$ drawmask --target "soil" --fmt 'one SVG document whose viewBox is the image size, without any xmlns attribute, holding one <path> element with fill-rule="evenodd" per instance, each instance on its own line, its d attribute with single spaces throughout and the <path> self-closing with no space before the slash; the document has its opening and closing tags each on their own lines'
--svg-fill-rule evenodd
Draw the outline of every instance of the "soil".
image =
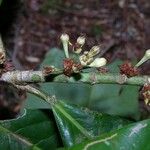
<svg viewBox="0 0 150 150">
<path fill-rule="evenodd" d="M 150 32 L 149 28 L 150 24 L 150 3 L 146 0 L 99 0 L 101 1 L 93 0 L 86 0 L 86 2 L 81 0 L 63 0 L 27 0 L 22 3 L 22 9 L 19 15 L 18 20 L 15 24 L 14 30 L 15 38 L 10 39 L 10 43 L 12 51 L 12 58 L 14 63 L 18 69 L 32 69 L 38 67 L 46 52 L 52 48 L 57 47 L 61 48 L 60 43 L 59 36 L 64 32 L 68 33 L 74 42 L 80 34 L 86 35 L 87 39 L 87 43 L 84 49 L 90 49 L 91 46 L 96 45 L 102 45 L 104 55 L 110 62 L 118 58 L 124 60 L 133 60 L 138 61 L 143 55 L 146 49 L 150 48 Z M 149 74 L 150 72 L 148 68 L 149 63 L 146 63 L 142 68 L 145 74 Z M 12 48 L 12 42 L 15 45 Z"/>
</svg>

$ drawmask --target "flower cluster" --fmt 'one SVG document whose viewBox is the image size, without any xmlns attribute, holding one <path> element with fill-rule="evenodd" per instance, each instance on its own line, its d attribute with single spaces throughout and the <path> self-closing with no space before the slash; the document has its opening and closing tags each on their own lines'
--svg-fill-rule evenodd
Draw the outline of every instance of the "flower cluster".
<svg viewBox="0 0 150 150">
<path fill-rule="evenodd" d="M 79 36 L 76 41 L 75 46 L 73 46 L 73 52 L 79 55 L 79 60 L 81 65 L 84 66 L 90 67 L 94 67 L 98 68 L 106 65 L 107 61 L 105 58 L 95 58 L 96 55 L 100 53 L 100 46 L 94 46 L 88 51 L 84 51 L 83 53 L 83 47 L 85 43 L 85 37 L 83 36 Z M 69 45 L 73 45 L 72 44 L 69 39 L 69 36 L 66 34 L 62 34 L 60 38 L 63 45 L 63 47 L 65 54 L 66 58 L 69 58 L 69 54 L 68 50 Z"/>
</svg>

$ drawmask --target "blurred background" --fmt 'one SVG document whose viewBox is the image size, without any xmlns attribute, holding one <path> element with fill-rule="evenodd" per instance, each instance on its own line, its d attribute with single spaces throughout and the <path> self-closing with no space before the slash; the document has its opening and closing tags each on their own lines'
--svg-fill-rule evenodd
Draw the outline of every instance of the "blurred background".
<svg viewBox="0 0 150 150">
<path fill-rule="evenodd" d="M 115 59 L 118 58 L 125 60 L 139 60 L 142 56 L 146 49 L 150 48 L 150 1 L 146 0 L 76 0 L 8 0 L 4 0 L 1 7 L 0 14 L 0 27 L 2 32 L 5 32 L 4 40 L 8 49 L 10 58 L 14 61 L 13 62 L 18 69 L 32 69 L 36 67 L 40 63 L 44 56 L 46 52 L 50 50 L 53 47 L 60 47 L 59 37 L 61 33 L 65 32 L 69 34 L 73 41 L 81 34 L 86 35 L 87 39 L 87 43 L 85 48 L 89 48 L 94 45 L 101 44 L 106 55 L 110 62 Z M 144 73 L 148 74 L 149 72 L 148 65 L 144 65 Z M 7 37 L 5 30 L 2 28 L 6 28 L 7 32 Z M 8 27 L 10 28 L 8 31 Z"/>
<path fill-rule="evenodd" d="M 75 41 L 78 36 L 82 34 L 86 35 L 87 41 L 84 49 L 88 49 L 94 45 L 101 44 L 104 55 L 109 61 L 108 64 L 117 59 L 138 61 L 143 55 L 146 49 L 150 49 L 150 1 L 146 0 L 3 0 L 2 4 L 0 7 L 0 31 L 9 57 L 17 69 L 23 70 L 30 69 L 37 69 L 47 52 L 54 47 L 61 47 L 59 38 L 61 34 L 65 32 L 69 34 L 72 41 Z M 141 73 L 146 74 L 150 74 L 149 61 L 141 67 Z"/>
</svg>

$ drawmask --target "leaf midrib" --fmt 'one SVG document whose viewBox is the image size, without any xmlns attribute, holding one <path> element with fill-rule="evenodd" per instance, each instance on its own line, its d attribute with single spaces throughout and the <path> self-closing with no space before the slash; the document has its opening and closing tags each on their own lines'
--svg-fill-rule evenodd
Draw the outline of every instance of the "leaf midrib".
<svg viewBox="0 0 150 150">
<path fill-rule="evenodd" d="M 77 122 L 79 121 L 77 121 L 71 116 L 69 115 L 71 114 L 69 114 L 63 109 L 59 103 L 55 104 L 52 108 L 54 112 L 55 110 L 56 109 L 62 113 L 78 130 L 79 128 L 79 130 L 83 135 L 89 139 L 92 139 L 93 137 L 94 136 L 90 133 Z"/>
</svg>

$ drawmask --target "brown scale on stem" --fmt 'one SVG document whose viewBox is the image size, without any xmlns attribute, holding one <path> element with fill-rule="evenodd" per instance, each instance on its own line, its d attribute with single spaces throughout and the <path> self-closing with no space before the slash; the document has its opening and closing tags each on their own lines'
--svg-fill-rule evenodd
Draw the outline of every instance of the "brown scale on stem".
<svg viewBox="0 0 150 150">
<path fill-rule="evenodd" d="M 120 74 L 123 74 L 127 76 L 127 77 L 131 77 L 139 75 L 139 70 L 130 63 L 130 62 L 127 61 L 121 65 L 120 68 Z"/>
<path fill-rule="evenodd" d="M 68 59 L 70 58 L 66 59 L 63 61 L 63 65 L 64 69 L 63 71 L 66 76 L 70 77 L 73 73 L 77 73 L 83 68 L 81 64 L 77 63 L 74 62 L 73 59 Z"/>
<path fill-rule="evenodd" d="M 102 74 L 108 73 L 109 72 L 108 68 L 104 67 L 101 67 L 97 68 L 98 72 Z"/>
<path fill-rule="evenodd" d="M 50 66 L 44 66 L 43 68 L 43 72 L 45 76 L 49 75 L 50 74 L 54 71 L 54 67 Z"/>
</svg>

